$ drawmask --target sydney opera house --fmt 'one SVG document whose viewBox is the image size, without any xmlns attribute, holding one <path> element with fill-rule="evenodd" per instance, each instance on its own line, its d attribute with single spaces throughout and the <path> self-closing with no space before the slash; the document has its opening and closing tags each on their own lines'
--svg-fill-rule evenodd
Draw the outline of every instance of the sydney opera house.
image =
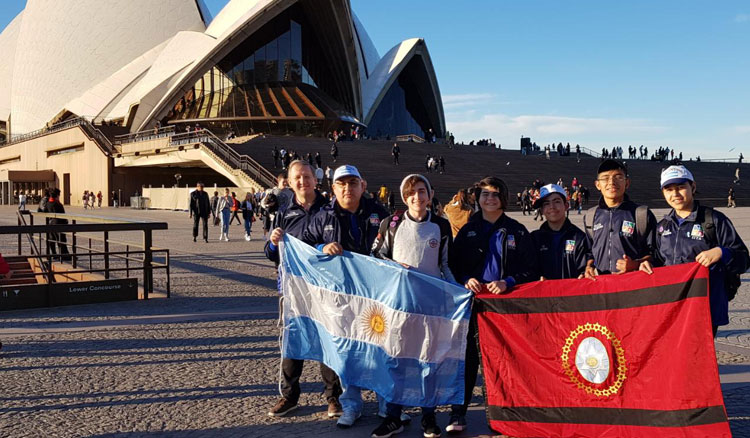
<svg viewBox="0 0 750 438">
<path fill-rule="evenodd" d="M 407 135 L 424 136 L 429 130 L 439 137 L 446 131 L 440 91 L 427 47 L 421 38 L 406 39 L 381 56 L 347 0 L 232 0 L 213 18 L 200 0 L 77 0 L 71 3 L 28 0 L 25 8 L 0 34 L 0 202 L 9 203 L 17 191 L 36 191 L 49 186 L 61 187 L 67 203 L 76 204 L 77 194 L 89 189 L 109 194 L 116 189 L 136 192 L 140 185 L 174 183 L 175 170 L 192 176 L 218 172 L 228 186 L 259 187 L 268 184 L 268 175 L 234 153 L 223 141 L 227 133 L 238 136 L 273 134 L 297 136 L 323 136 L 332 131 L 353 129 L 372 137 Z M 200 138 L 194 136 L 196 125 L 207 130 Z"/>
</svg>

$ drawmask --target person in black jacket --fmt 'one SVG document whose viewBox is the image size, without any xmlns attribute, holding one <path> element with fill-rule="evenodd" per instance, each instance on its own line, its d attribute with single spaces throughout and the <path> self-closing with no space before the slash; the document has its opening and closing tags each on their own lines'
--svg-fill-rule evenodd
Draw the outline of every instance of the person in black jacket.
<svg viewBox="0 0 750 438">
<path fill-rule="evenodd" d="M 273 221 L 273 230 L 270 235 L 270 239 L 265 245 L 265 253 L 268 259 L 279 265 L 279 255 L 278 246 L 284 234 L 288 233 L 293 236 L 299 238 L 314 216 L 326 205 L 327 201 L 320 193 L 315 190 L 315 178 L 312 168 L 307 161 L 297 160 L 290 164 L 288 171 L 288 181 L 295 196 L 288 197 L 288 202 L 280 207 Z M 270 410 L 267 415 L 275 417 L 283 416 L 297 408 L 301 391 L 299 381 L 303 370 L 304 360 L 282 358 L 281 365 L 281 378 L 280 389 L 282 396 Z M 342 391 L 339 379 L 335 372 L 321 362 L 320 367 L 321 376 L 325 386 L 324 394 L 328 403 L 328 417 L 333 418 L 341 415 L 342 409 L 338 399 Z M 280 319 L 284 313 L 280 310 Z"/>
<path fill-rule="evenodd" d="M 566 215 L 569 206 L 564 189 L 557 184 L 548 184 L 541 189 L 539 198 L 534 205 L 535 208 L 540 208 L 546 220 L 538 230 L 532 232 L 531 236 L 538 254 L 538 265 L 542 279 L 559 279 L 582 278 L 588 261 L 592 258 L 589 242 L 584 232 L 570 222 Z"/>
<path fill-rule="evenodd" d="M 363 196 L 367 186 L 356 167 L 349 165 L 342 165 L 334 173 L 333 191 L 335 199 L 317 213 L 302 235 L 302 240 L 329 255 L 341 255 L 345 251 L 366 255 L 370 255 L 373 244 L 377 237 L 381 221 L 387 217 L 388 213 L 385 208 L 374 200 Z M 343 407 L 343 413 L 336 424 L 340 427 L 350 428 L 361 415 L 363 407 L 360 388 L 349 385 L 339 399 Z"/>
<path fill-rule="evenodd" d="M 202 182 L 198 182 L 195 190 L 190 195 L 189 215 L 193 220 L 193 241 L 195 242 L 198 236 L 199 222 L 202 222 L 203 228 L 203 238 L 205 242 L 208 242 L 208 219 L 212 213 L 211 204 L 208 195 L 204 190 L 204 185 Z"/>
<path fill-rule="evenodd" d="M 469 221 L 460 229 L 449 252 L 449 266 L 458 282 L 474 293 L 488 292 L 496 294 L 508 292 L 517 284 L 538 280 L 537 259 L 536 252 L 529 233 L 523 225 L 503 213 L 508 205 L 508 190 L 506 185 L 501 179 L 494 177 L 486 177 L 477 184 L 474 190 L 481 210 L 470 217 Z M 477 335 L 476 310 L 471 315 L 468 337 L 465 366 L 465 400 L 463 405 L 454 405 L 446 431 L 450 433 L 461 432 L 466 428 L 466 412 L 472 396 L 478 372 L 479 362 L 479 355 L 477 347 Z"/>
<path fill-rule="evenodd" d="M 50 254 L 57 254 L 57 248 L 61 257 L 61 261 L 65 261 L 70 260 L 67 244 L 66 233 L 48 233 L 47 238 L 47 246 Z M 50 195 L 44 207 L 44 212 L 53 213 L 65 214 L 65 208 L 59 200 L 60 190 L 56 188 L 51 190 L 50 191 Z M 53 225 L 61 225 L 68 224 L 68 220 L 61 218 L 48 219 L 48 224 Z"/>
</svg>

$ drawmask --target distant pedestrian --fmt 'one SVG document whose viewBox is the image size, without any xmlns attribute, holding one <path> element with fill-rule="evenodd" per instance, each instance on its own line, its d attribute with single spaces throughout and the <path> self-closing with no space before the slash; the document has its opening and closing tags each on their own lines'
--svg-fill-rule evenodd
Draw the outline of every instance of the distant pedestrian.
<svg viewBox="0 0 750 438">
<path fill-rule="evenodd" d="M 273 163 L 274 163 L 272 167 L 277 168 L 279 163 L 280 155 L 279 151 L 275 145 L 272 151 Z"/>
<path fill-rule="evenodd" d="M 398 144 L 399 143 L 394 143 L 392 148 L 393 164 L 395 165 L 399 165 L 400 148 Z"/>
<path fill-rule="evenodd" d="M 445 171 L 445 160 L 443 156 L 440 156 L 438 160 L 439 170 L 440 174 L 443 174 Z"/>
<path fill-rule="evenodd" d="M 338 162 L 337 161 L 338 155 L 339 155 L 338 148 L 335 142 L 334 142 L 331 148 L 330 153 L 334 163 Z"/>
<path fill-rule="evenodd" d="M 736 208 L 736 203 L 735 196 L 736 198 L 734 187 L 730 187 L 728 194 L 728 203 L 727 207 L 730 208 Z"/>
<path fill-rule="evenodd" d="M 21 210 L 26 210 L 27 195 L 23 192 L 19 192 L 19 205 L 18 209 Z"/>
<path fill-rule="evenodd" d="M 208 219 L 211 214 L 211 203 L 207 194 L 204 190 L 204 185 L 202 182 L 198 182 L 195 190 L 191 192 L 189 202 L 189 217 L 193 219 L 193 241 L 196 242 L 198 234 L 199 222 L 202 222 L 203 230 L 203 238 L 205 242 L 208 242 Z"/>
<path fill-rule="evenodd" d="M 324 177 L 324 172 L 322 168 L 318 166 L 315 170 L 315 175 L 317 182 L 318 186 L 322 186 L 323 181 Z"/>
<path fill-rule="evenodd" d="M 245 240 L 250 242 L 251 238 L 251 232 L 252 224 L 255 220 L 254 213 L 255 207 L 255 203 L 253 195 L 247 192 L 245 200 L 241 204 L 241 209 L 244 223 L 245 233 Z"/>
<path fill-rule="evenodd" d="M 735 175 L 733 183 L 735 184 L 739 184 L 740 180 L 740 169 L 738 166 L 735 171 Z"/>
<path fill-rule="evenodd" d="M 230 209 L 231 213 L 232 211 L 232 216 L 230 220 L 230 225 L 231 225 L 236 217 L 238 224 L 238 225 L 242 225 L 242 223 L 238 215 L 241 210 L 240 203 L 236 196 L 235 192 L 231 192 L 232 205 Z"/>
<path fill-rule="evenodd" d="M 330 166 L 327 166 L 325 172 L 325 177 L 327 185 L 327 186 L 330 190 L 332 187 L 333 173 L 334 175 L 333 168 L 332 170 Z"/>
<path fill-rule="evenodd" d="M 316 151 L 314 158 L 317 168 L 322 168 L 322 158 L 319 152 Z"/>
<path fill-rule="evenodd" d="M 113 204 L 114 207 L 117 208 L 119 207 L 119 198 L 117 192 L 113 190 L 111 196 L 111 197 Z"/>
<path fill-rule="evenodd" d="M 741 164 L 744 158 L 743 154 L 741 152 L 739 155 L 739 164 Z"/>
<path fill-rule="evenodd" d="M 101 207 L 103 196 L 101 191 L 99 191 L 96 196 L 97 202 L 97 207 L 100 208 L 102 208 Z"/>
<path fill-rule="evenodd" d="M 217 209 L 221 219 L 221 230 L 220 241 L 223 240 L 229 241 L 228 235 L 230 222 L 231 210 L 233 203 L 233 199 L 228 188 L 226 188 L 224 196 L 220 198 L 218 202 Z"/>
</svg>

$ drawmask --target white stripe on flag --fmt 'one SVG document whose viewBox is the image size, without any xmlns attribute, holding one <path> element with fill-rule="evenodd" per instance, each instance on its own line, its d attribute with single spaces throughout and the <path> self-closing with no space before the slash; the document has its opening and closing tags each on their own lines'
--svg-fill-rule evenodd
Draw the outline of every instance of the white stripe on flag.
<svg viewBox="0 0 750 438">
<path fill-rule="evenodd" d="M 287 273 L 282 276 L 283 288 L 286 292 L 284 304 L 285 319 L 302 316 L 311 318 L 323 326 L 331 335 L 370 343 L 381 347 L 390 356 L 396 358 L 410 358 L 432 363 L 438 363 L 445 359 L 465 360 L 467 320 L 455 321 L 441 317 L 409 313 L 393 309 L 378 301 L 369 298 L 331 291 L 305 282 L 303 278 Z"/>
</svg>

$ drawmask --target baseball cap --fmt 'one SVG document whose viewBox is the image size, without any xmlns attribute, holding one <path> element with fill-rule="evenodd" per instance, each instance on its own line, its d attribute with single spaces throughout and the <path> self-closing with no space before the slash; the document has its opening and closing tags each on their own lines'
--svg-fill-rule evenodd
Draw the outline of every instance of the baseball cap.
<svg viewBox="0 0 750 438">
<path fill-rule="evenodd" d="M 627 169 L 626 165 L 622 162 L 618 160 L 612 159 L 606 159 L 598 166 L 597 174 L 613 170 L 622 170 L 627 176 Z"/>
<path fill-rule="evenodd" d="M 342 165 L 336 169 L 334 173 L 333 180 L 336 181 L 344 177 L 353 176 L 361 179 L 361 175 L 356 167 L 351 165 Z"/>
<path fill-rule="evenodd" d="M 563 188 L 556 184 L 547 184 L 540 189 L 540 193 L 539 197 L 535 202 L 533 208 L 541 208 L 543 202 L 545 198 L 552 194 L 557 193 L 562 195 L 563 199 L 567 199 L 567 194 Z"/>
<path fill-rule="evenodd" d="M 661 182 L 660 184 L 662 189 L 666 186 L 672 184 L 678 184 L 686 182 L 694 182 L 694 178 L 692 174 L 685 166 L 681 165 L 672 165 L 662 171 L 661 176 Z"/>
</svg>

